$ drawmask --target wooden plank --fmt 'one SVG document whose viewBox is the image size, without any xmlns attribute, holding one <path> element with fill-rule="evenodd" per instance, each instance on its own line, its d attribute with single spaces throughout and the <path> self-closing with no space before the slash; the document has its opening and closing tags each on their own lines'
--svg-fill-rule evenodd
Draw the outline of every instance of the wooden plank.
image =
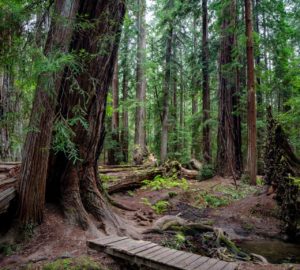
<svg viewBox="0 0 300 270">
<path fill-rule="evenodd" d="M 237 269 L 238 265 L 239 264 L 231 262 L 227 264 L 222 270 L 233 270 Z"/>
<path fill-rule="evenodd" d="M 203 257 L 205 256 L 201 257 L 200 257 L 195 261 L 189 265 L 188 265 L 186 269 L 189 270 L 198 269 L 195 267 L 198 267 L 202 265 L 204 263 L 210 259 L 207 257 Z"/>
<path fill-rule="evenodd" d="M 180 261 L 182 259 L 186 258 L 187 254 L 188 255 L 190 254 L 182 251 L 183 253 L 178 255 L 165 263 L 168 265 L 175 266 L 177 267 L 176 262 L 178 262 L 178 260 Z"/>
<path fill-rule="evenodd" d="M 93 248 L 100 250 L 102 250 L 108 254 L 128 261 L 136 264 L 141 267 L 146 266 L 153 269 L 166 270 L 173 270 L 177 269 L 186 270 L 235 270 L 238 265 L 235 263 L 231 263 L 186 252 L 171 249 L 157 245 L 157 244 L 146 241 L 137 241 L 126 237 L 112 236 L 106 236 L 99 239 L 88 241 L 88 245 Z"/>
<path fill-rule="evenodd" d="M 178 263 L 187 259 L 193 255 L 192 253 L 184 252 L 184 254 L 180 256 L 179 256 L 170 262 L 172 263 L 172 264 L 177 266 Z"/>
<path fill-rule="evenodd" d="M 162 259 L 159 261 L 166 264 L 168 262 L 169 262 L 174 259 L 178 256 L 182 254 L 184 252 L 180 251 L 174 250 L 174 253 L 170 254 L 169 256 Z"/>
<path fill-rule="evenodd" d="M 160 260 L 174 253 L 174 250 L 172 249 L 167 249 L 169 250 L 165 252 L 160 254 L 161 255 L 158 255 L 154 257 L 153 256 L 153 260 L 160 262 Z"/>
<path fill-rule="evenodd" d="M 119 247 L 118 242 L 113 245 L 115 249 L 126 253 L 131 254 L 129 250 L 135 249 L 146 245 L 150 243 L 150 242 L 141 241 L 137 241 L 131 240 L 132 241 L 127 243 L 129 244 L 124 245 L 120 245 Z"/>
<path fill-rule="evenodd" d="M 148 254 L 155 252 L 153 251 L 161 250 L 162 248 L 161 246 L 155 245 L 157 246 L 153 246 L 153 247 L 148 249 L 135 254 L 135 256 L 142 257 L 143 257 Z"/>
<path fill-rule="evenodd" d="M 160 257 L 161 255 L 165 254 L 171 250 L 168 248 L 162 247 L 162 249 L 156 251 L 156 252 L 146 255 L 145 258 L 149 259 L 156 260 L 156 257 Z"/>
<path fill-rule="evenodd" d="M 198 267 L 196 267 L 192 270 L 207 270 L 209 269 L 217 263 L 218 263 L 219 260 L 211 258 L 208 260 L 200 266 Z"/>
<path fill-rule="evenodd" d="M 156 246 L 158 245 L 150 242 L 149 243 L 149 244 L 142 247 L 139 247 L 135 249 L 131 250 L 130 251 L 131 254 L 135 254 L 139 252 L 141 252 L 150 248 L 154 246 Z"/>
<path fill-rule="evenodd" d="M 209 268 L 209 270 L 223 270 L 229 263 L 225 261 L 219 261 L 218 263 L 213 266 L 214 267 Z"/>
<path fill-rule="evenodd" d="M 100 238 L 95 240 L 94 242 L 99 245 L 104 246 L 111 243 L 117 242 L 128 238 L 126 237 L 124 237 L 114 236 L 106 239 L 102 239 Z"/>
<path fill-rule="evenodd" d="M 200 256 L 195 254 L 192 254 L 192 256 L 179 262 L 178 265 L 178 266 L 183 268 L 184 269 L 189 265 L 195 261 L 199 259 Z"/>
<path fill-rule="evenodd" d="M 107 248 L 111 248 L 116 249 L 121 248 L 122 250 L 122 247 L 126 247 L 127 245 L 131 244 L 133 240 L 128 238 L 115 242 L 110 243 L 106 245 Z"/>
</svg>

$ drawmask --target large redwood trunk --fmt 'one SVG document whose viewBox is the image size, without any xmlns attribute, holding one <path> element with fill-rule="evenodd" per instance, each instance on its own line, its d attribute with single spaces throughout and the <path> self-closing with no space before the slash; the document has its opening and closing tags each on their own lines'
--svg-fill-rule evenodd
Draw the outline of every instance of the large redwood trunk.
<svg viewBox="0 0 300 270">
<path fill-rule="evenodd" d="M 236 44 L 236 36 L 235 32 L 236 24 L 236 0 L 231 0 L 223 7 L 222 22 L 222 34 L 220 60 L 220 67 L 219 106 L 219 115 L 218 138 L 217 163 L 217 170 L 220 175 L 237 177 L 240 175 L 242 168 L 241 141 L 241 130 L 240 117 L 238 111 L 239 107 L 238 92 L 238 74 L 236 66 L 234 64 L 234 51 Z"/>
<path fill-rule="evenodd" d="M 136 100 L 138 103 L 136 108 L 135 123 L 135 137 L 134 141 L 136 149 L 135 149 L 133 158 L 136 164 L 142 164 L 144 158 L 147 154 L 146 143 L 146 136 L 145 119 L 146 115 L 145 111 L 146 93 L 146 79 L 145 75 L 146 55 L 146 23 L 145 19 L 146 9 L 146 0 L 138 0 L 137 3 L 138 12 L 137 17 L 137 28 L 138 32 L 137 45 L 137 56 L 136 77 L 137 81 L 136 88 Z"/>
<path fill-rule="evenodd" d="M 89 224 L 88 211 L 98 220 L 102 221 L 101 227 L 107 231 L 116 231 L 120 232 L 120 228 L 117 218 L 112 212 L 101 191 L 99 178 L 97 172 L 97 164 L 98 158 L 103 146 L 104 134 L 104 122 L 107 93 L 112 80 L 115 60 L 117 53 L 121 26 L 125 10 L 123 1 L 82 1 L 79 10 L 80 14 L 88 14 L 89 21 L 93 22 L 93 28 L 82 31 L 80 30 L 74 33 L 71 49 L 77 52 L 84 50 L 90 55 L 94 55 L 90 60 L 85 62 L 84 71 L 71 80 L 72 71 L 68 69 L 60 90 L 60 94 L 59 98 L 60 102 L 57 111 L 62 117 L 70 119 L 76 117 L 74 110 L 78 105 L 84 110 L 82 115 L 88 124 L 87 129 L 79 122 L 72 128 L 76 135 L 73 140 L 78 150 L 80 161 L 74 162 L 68 159 L 66 155 L 62 154 L 58 157 L 54 157 L 52 168 L 62 168 L 55 173 L 55 178 L 50 170 L 49 185 L 50 186 L 56 183 L 52 180 L 60 179 L 61 183 L 62 205 L 68 218 L 82 225 L 85 229 Z M 85 94 L 80 91 L 74 91 L 72 87 L 74 80 Z"/>
<path fill-rule="evenodd" d="M 21 179 L 20 183 L 19 210 L 19 214 L 20 218 L 23 223 L 38 223 L 42 222 L 45 197 L 46 182 L 49 154 L 49 150 L 52 136 L 53 120 L 54 122 L 56 100 L 60 87 L 63 75 L 63 71 L 59 71 L 55 73 L 43 74 L 39 77 L 33 105 L 29 126 L 30 130 L 27 135 L 23 151 L 22 165 L 20 175 Z M 45 49 L 45 55 L 54 57 L 55 53 L 67 53 L 70 44 L 72 35 L 71 27 L 79 8 L 79 1 L 64 0 L 62 1 L 56 1 L 54 5 L 54 16 L 52 20 L 52 24 L 47 39 Z M 61 18 L 64 18 L 65 24 L 60 23 Z"/>
<path fill-rule="evenodd" d="M 251 184 L 256 185 L 256 175 L 257 171 L 256 156 L 256 101 L 255 84 L 254 61 L 253 33 L 252 12 L 252 0 L 245 0 L 245 16 L 246 26 L 247 48 L 247 80 L 248 102 L 248 116 L 247 120 L 248 132 L 248 144 L 247 167 L 247 172 L 249 175 Z"/>
<path fill-rule="evenodd" d="M 50 146 L 52 126 L 46 125 L 46 132 L 28 135 L 22 172 L 21 191 L 22 196 L 21 205 L 21 217 L 23 221 L 41 221 L 44 204 L 46 176 L 48 167 L 47 195 L 51 200 L 55 196 L 60 200 L 65 214 L 69 221 L 80 225 L 86 229 L 92 224 L 89 217 L 88 212 L 101 222 L 101 227 L 110 232 L 121 232 L 117 217 L 113 213 L 103 194 L 97 172 L 97 164 L 99 155 L 102 149 L 104 137 L 104 122 L 107 92 L 112 80 L 114 65 L 118 48 L 120 29 L 123 20 L 125 9 L 123 1 L 119 0 L 102 1 L 80 0 L 74 12 L 78 13 L 77 22 L 79 26 L 82 18 L 89 23 L 91 27 L 73 28 L 71 41 L 68 45 L 68 50 L 75 53 L 81 66 L 79 70 L 66 67 L 62 77 L 55 80 L 55 85 L 59 86 L 58 91 L 56 111 L 47 106 L 48 117 L 40 118 L 38 124 L 49 123 L 49 116 L 56 115 L 55 123 L 70 123 L 68 128 L 72 129 L 73 135 L 71 139 L 77 152 L 77 157 L 70 160 L 68 152 L 51 153 L 48 166 L 48 150 Z M 35 101 L 35 107 L 47 104 L 53 107 L 54 101 L 48 96 L 39 97 L 42 91 L 37 91 L 37 97 Z M 69 31 L 62 36 L 58 32 L 59 42 L 63 43 L 68 39 Z M 32 138 L 39 143 L 30 147 L 29 143 Z M 57 1 L 56 6 L 62 2 Z M 50 32 L 50 36 L 56 37 Z M 42 140 L 43 136 L 48 140 Z M 47 151 L 41 151 L 43 147 Z M 28 209 L 29 205 L 33 210 Z"/>
</svg>

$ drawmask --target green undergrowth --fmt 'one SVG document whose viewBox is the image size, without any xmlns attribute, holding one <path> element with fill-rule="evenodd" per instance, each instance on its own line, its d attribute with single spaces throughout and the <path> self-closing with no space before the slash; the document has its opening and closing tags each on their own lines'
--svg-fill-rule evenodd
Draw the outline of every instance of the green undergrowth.
<svg viewBox="0 0 300 270">
<path fill-rule="evenodd" d="M 171 177 L 162 177 L 161 175 L 157 175 L 153 180 L 144 180 L 142 189 L 146 189 L 148 188 L 156 191 L 166 189 L 177 188 L 177 187 L 182 189 L 186 191 L 187 190 L 189 189 L 189 184 L 187 180 L 183 178 L 182 179 L 178 179 L 175 175 Z"/>
<path fill-rule="evenodd" d="M 158 215 L 165 213 L 170 205 L 169 202 L 165 201 L 166 200 L 161 200 L 156 203 L 152 205 L 148 198 L 142 198 L 142 203 L 152 208 L 156 214 L 160 214 Z"/>
<path fill-rule="evenodd" d="M 89 257 L 83 256 L 76 258 L 60 259 L 44 264 L 41 269 L 40 267 L 39 269 L 46 270 L 105 270 L 105 268 L 91 258 Z M 29 264 L 25 269 L 28 270 L 38 269 L 34 266 Z"/>
<path fill-rule="evenodd" d="M 181 232 L 177 232 L 175 236 L 169 239 L 163 239 L 161 242 L 161 244 L 165 247 L 171 248 L 173 249 L 180 250 L 184 248 L 185 248 L 187 240 L 186 241 L 186 236 Z"/>
<path fill-rule="evenodd" d="M 257 188 L 246 184 L 240 184 L 237 188 L 233 186 L 227 186 L 221 185 L 217 186 L 213 191 L 207 192 L 208 191 L 198 193 L 196 197 L 196 206 L 201 208 L 210 207 L 215 208 L 219 207 L 226 206 L 235 201 L 243 199 L 250 195 L 255 193 L 257 190 Z"/>
</svg>

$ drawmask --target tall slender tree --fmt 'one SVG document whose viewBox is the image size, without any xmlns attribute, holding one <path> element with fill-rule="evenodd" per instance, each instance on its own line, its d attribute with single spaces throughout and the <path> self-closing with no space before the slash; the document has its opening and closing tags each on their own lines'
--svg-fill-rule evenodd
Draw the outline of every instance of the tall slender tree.
<svg viewBox="0 0 300 270">
<path fill-rule="evenodd" d="M 203 128 L 202 133 L 203 137 L 202 141 L 203 147 L 202 146 L 203 152 L 203 158 L 206 163 L 211 163 L 211 148 L 210 127 L 208 123 L 210 116 L 210 98 L 209 75 L 209 59 L 208 36 L 208 15 L 207 0 L 202 0 L 202 61 L 203 69 L 202 67 L 203 80 L 202 84 L 203 90 L 202 100 L 203 122 Z"/>
<path fill-rule="evenodd" d="M 118 72 L 119 74 L 118 60 L 116 60 L 113 76 L 112 83 L 112 106 L 113 110 L 111 124 L 111 137 L 113 146 L 109 149 L 108 154 L 108 163 L 111 165 L 118 165 L 121 159 L 120 156 L 120 140 L 119 113 L 118 108 L 119 110 L 119 85 Z"/>
<path fill-rule="evenodd" d="M 168 140 L 169 118 L 169 100 L 170 96 L 171 74 L 171 58 L 172 54 L 173 32 L 173 26 L 171 22 L 168 23 L 167 36 L 166 44 L 165 61 L 165 73 L 164 78 L 163 93 L 163 97 L 162 120 L 161 143 L 160 154 L 160 158 L 161 162 L 162 162 L 166 161 L 167 157 L 168 144 Z"/>
<path fill-rule="evenodd" d="M 147 153 L 146 146 L 146 140 L 145 117 L 146 117 L 145 112 L 146 90 L 146 79 L 145 75 L 146 55 L 146 24 L 145 20 L 146 4 L 146 0 L 137 0 L 138 5 L 137 6 L 138 10 L 137 21 L 138 36 L 137 47 L 137 61 L 136 74 L 137 78 L 136 99 L 137 103 L 135 121 L 135 144 L 137 148 L 134 154 L 134 160 L 140 165 L 143 161 L 143 156 Z"/>
<path fill-rule="evenodd" d="M 248 115 L 247 119 L 248 133 L 248 143 L 247 166 L 247 170 L 249 174 L 251 184 L 256 185 L 257 164 L 256 159 L 256 108 L 255 83 L 254 58 L 253 34 L 252 9 L 252 0 L 245 0 L 245 20 L 246 26 L 247 48 L 247 80 L 248 102 Z"/>
</svg>

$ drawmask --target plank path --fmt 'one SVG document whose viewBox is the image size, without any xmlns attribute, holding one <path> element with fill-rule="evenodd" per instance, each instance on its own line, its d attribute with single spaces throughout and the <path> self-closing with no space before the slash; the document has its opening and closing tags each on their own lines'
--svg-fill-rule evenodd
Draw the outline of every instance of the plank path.
<svg viewBox="0 0 300 270">
<path fill-rule="evenodd" d="M 148 241 L 138 240 L 134 240 L 126 237 L 112 236 L 107 236 L 105 237 L 87 241 L 87 245 L 91 248 L 125 260 L 132 264 L 138 265 L 140 267 L 145 266 L 153 269 L 166 270 L 180 269 L 191 270 L 236 270 L 239 264 L 232 262 L 227 262 L 187 252 L 180 251 L 160 246 L 154 243 Z"/>
</svg>

